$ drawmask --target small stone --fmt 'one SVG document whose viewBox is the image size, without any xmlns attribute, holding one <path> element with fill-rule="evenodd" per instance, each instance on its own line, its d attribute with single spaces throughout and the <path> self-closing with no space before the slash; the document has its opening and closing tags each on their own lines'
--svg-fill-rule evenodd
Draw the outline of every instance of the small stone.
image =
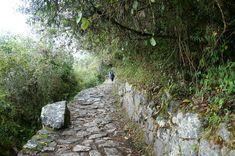
<svg viewBox="0 0 235 156">
<path fill-rule="evenodd" d="M 98 124 L 103 124 L 104 125 L 112 122 L 112 118 L 111 117 L 107 115 L 105 118 L 97 118 L 93 121 Z"/>
<path fill-rule="evenodd" d="M 66 139 L 59 139 L 57 142 L 60 144 L 71 144 L 76 142 L 80 140 L 76 138 L 68 138 Z"/>
<path fill-rule="evenodd" d="M 131 92 L 132 90 L 132 85 L 130 85 L 127 81 L 125 84 L 125 92 Z"/>
<path fill-rule="evenodd" d="M 221 155 L 224 156 L 228 156 L 229 150 L 230 149 L 224 146 L 221 150 Z"/>
<path fill-rule="evenodd" d="M 50 134 L 51 132 L 46 129 L 42 128 L 44 129 L 39 130 L 38 133 L 38 134 L 43 135 Z"/>
<path fill-rule="evenodd" d="M 96 150 L 91 150 L 89 153 L 90 156 L 101 156 L 101 154 Z"/>
<path fill-rule="evenodd" d="M 75 135 L 76 132 L 73 130 L 67 130 L 63 132 L 62 135 L 71 136 Z"/>
<path fill-rule="evenodd" d="M 219 125 L 219 129 L 218 134 L 224 141 L 229 141 L 230 139 L 230 135 L 231 135 L 229 131 L 227 130 L 226 125 L 227 124 L 223 123 Z"/>
<path fill-rule="evenodd" d="M 68 153 L 68 150 L 72 149 L 71 148 L 71 146 L 69 145 L 57 145 L 56 151 L 56 155 L 60 156 L 60 155 L 64 153 Z"/>
<path fill-rule="evenodd" d="M 77 131 L 81 131 L 82 129 L 82 127 L 75 127 L 74 130 Z"/>
<path fill-rule="evenodd" d="M 36 148 L 38 144 L 37 141 L 33 140 L 30 140 L 22 147 L 28 149 L 32 149 Z"/>
<path fill-rule="evenodd" d="M 82 152 L 81 151 L 80 156 L 89 156 L 89 152 Z"/>
<path fill-rule="evenodd" d="M 111 140 L 109 140 L 105 142 L 98 145 L 99 148 L 104 147 L 118 147 L 119 145 L 120 144 Z"/>
<path fill-rule="evenodd" d="M 80 154 L 75 152 L 69 152 L 71 153 L 66 153 L 58 154 L 58 156 L 80 156 Z"/>
<path fill-rule="evenodd" d="M 93 127 L 98 125 L 94 122 L 89 122 L 83 125 L 86 127 Z"/>
<path fill-rule="evenodd" d="M 182 156 L 197 156 L 197 155 L 199 148 L 198 142 L 195 140 L 186 140 L 180 139 L 179 144 L 179 145 L 181 149 Z"/>
<path fill-rule="evenodd" d="M 129 153 L 127 156 L 130 155 L 128 156 L 133 156 L 131 155 L 132 151 L 130 148 L 124 147 L 120 147 L 118 148 L 122 151 L 126 151 L 124 152 Z"/>
<path fill-rule="evenodd" d="M 83 138 L 89 135 L 91 133 L 89 133 L 85 131 L 80 131 L 78 132 L 77 132 L 76 136 L 79 138 Z"/>
<path fill-rule="evenodd" d="M 86 105 L 92 105 L 92 103 L 88 102 L 83 102 L 79 104 L 84 105 L 88 106 Z"/>
<path fill-rule="evenodd" d="M 175 123 L 178 123 L 178 127 L 177 129 L 179 136 L 179 137 L 189 139 L 198 139 L 199 137 L 200 132 L 201 128 L 201 123 L 197 114 L 188 113 L 186 114 L 182 117 L 182 113 L 179 113 L 177 116 L 178 120 L 179 121 Z"/>
<path fill-rule="evenodd" d="M 116 128 L 111 129 L 107 130 L 108 133 L 112 133 L 115 132 Z"/>
<path fill-rule="evenodd" d="M 212 145 L 207 141 L 203 139 L 200 141 L 199 150 L 199 154 L 197 155 L 202 156 L 220 156 L 221 154 L 220 147 L 217 145 L 213 145 L 212 143 Z"/>
<path fill-rule="evenodd" d="M 148 144 L 153 144 L 154 142 L 155 132 L 151 131 L 145 131 L 145 137 Z"/>
<path fill-rule="evenodd" d="M 85 140 L 81 143 L 86 146 L 90 146 L 91 143 L 93 143 L 93 140 Z"/>
<path fill-rule="evenodd" d="M 54 141 L 50 143 L 49 142 L 48 147 L 54 147 L 58 144 Z"/>
<path fill-rule="evenodd" d="M 173 116 L 171 121 L 172 121 L 173 124 L 177 124 L 178 122 L 178 120 L 176 116 Z"/>
<path fill-rule="evenodd" d="M 96 102 L 100 102 L 101 99 L 100 98 L 97 98 L 93 99 L 94 104 Z"/>
<path fill-rule="evenodd" d="M 104 148 L 104 150 L 107 156 L 122 156 L 122 154 L 115 148 Z"/>
<path fill-rule="evenodd" d="M 169 154 L 171 156 L 176 156 L 181 155 L 181 153 L 179 145 L 179 138 L 176 130 L 171 130 L 170 138 L 169 143 L 166 144 L 167 146 L 168 144 L 170 149 Z M 167 137 L 166 135 L 165 137 Z"/>
<path fill-rule="evenodd" d="M 72 150 L 72 151 L 77 152 L 81 152 L 90 151 L 91 149 L 91 147 L 84 146 L 80 145 L 75 145 Z"/>
<path fill-rule="evenodd" d="M 42 152 L 53 152 L 55 149 L 55 147 L 43 147 Z"/>
<path fill-rule="evenodd" d="M 99 139 L 99 138 L 95 140 L 96 145 L 97 144 L 101 144 L 105 142 L 105 140 L 101 139 Z"/>
<path fill-rule="evenodd" d="M 94 139 L 103 137 L 107 136 L 107 133 L 102 133 L 98 134 L 94 134 L 89 137 L 89 139 Z"/>
<path fill-rule="evenodd" d="M 95 139 L 95 143 L 97 144 L 101 144 L 107 141 L 107 140 L 111 140 L 111 138 L 107 137 L 102 137 L 104 138 L 99 138 Z"/>
<path fill-rule="evenodd" d="M 78 109 L 77 111 L 79 112 L 79 116 L 80 118 L 85 117 L 87 117 L 88 116 L 86 111 L 85 111 Z"/>
<path fill-rule="evenodd" d="M 179 124 L 179 123 L 183 118 L 183 113 L 181 112 L 180 111 L 177 115 L 172 118 L 172 122 L 175 124 Z"/>
<path fill-rule="evenodd" d="M 93 105 L 100 106 L 101 105 L 100 101 L 96 101 L 98 102 L 94 102 Z"/>
<path fill-rule="evenodd" d="M 235 156 L 235 150 L 233 150 L 229 152 L 228 156 Z"/>
<path fill-rule="evenodd" d="M 166 145 L 168 144 L 162 141 L 162 140 L 157 138 L 154 143 L 154 151 L 156 155 L 164 156 L 165 153 L 169 153 L 169 145 Z"/>
<path fill-rule="evenodd" d="M 98 112 L 102 112 L 103 113 L 107 111 L 104 109 L 97 109 Z"/>
<path fill-rule="evenodd" d="M 101 130 L 96 126 L 92 127 L 91 127 L 86 130 L 90 132 L 92 133 L 99 132 Z"/>
<path fill-rule="evenodd" d="M 115 131 L 114 134 L 114 136 L 124 136 L 125 134 L 125 132 L 123 131 Z"/>
<path fill-rule="evenodd" d="M 105 125 L 105 128 L 110 129 L 115 129 L 117 127 L 112 123 L 108 123 L 110 124 Z"/>
<path fill-rule="evenodd" d="M 167 123 L 167 121 L 166 120 L 159 117 L 157 117 L 156 121 L 160 128 L 161 127 L 165 127 Z"/>
</svg>

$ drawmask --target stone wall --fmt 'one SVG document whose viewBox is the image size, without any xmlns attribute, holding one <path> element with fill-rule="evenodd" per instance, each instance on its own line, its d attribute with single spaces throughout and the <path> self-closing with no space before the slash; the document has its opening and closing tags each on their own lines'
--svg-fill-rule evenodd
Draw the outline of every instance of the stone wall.
<svg viewBox="0 0 235 156">
<path fill-rule="evenodd" d="M 203 128 L 203 121 L 198 114 L 188 112 L 187 114 L 175 109 L 180 104 L 172 100 L 168 101 L 167 113 L 167 117 L 163 117 L 158 111 L 156 105 L 151 101 L 141 92 L 134 89 L 130 84 L 126 82 L 117 84 L 118 88 L 118 94 L 120 97 L 120 101 L 122 105 L 125 109 L 130 119 L 139 124 L 143 129 L 145 133 L 145 139 L 148 144 L 152 144 L 154 147 L 154 152 L 156 156 L 197 156 L 235 156 L 235 149 L 230 145 L 234 144 L 234 137 L 228 130 L 225 123 L 219 125 L 220 128 L 216 131 L 214 135 L 221 139 L 220 144 L 216 144 L 209 140 L 205 139 L 205 131 Z"/>
</svg>

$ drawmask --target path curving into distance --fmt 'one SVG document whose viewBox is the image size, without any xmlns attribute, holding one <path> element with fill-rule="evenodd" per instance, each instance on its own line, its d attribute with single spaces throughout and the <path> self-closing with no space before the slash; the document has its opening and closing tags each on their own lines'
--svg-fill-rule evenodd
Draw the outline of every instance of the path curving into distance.
<svg viewBox="0 0 235 156">
<path fill-rule="evenodd" d="M 107 81 L 103 84 L 99 86 L 81 91 L 74 99 L 72 103 L 68 105 L 70 111 L 71 119 L 71 125 L 67 128 L 59 131 L 54 134 L 50 134 L 50 136 L 53 136 L 53 141 L 51 142 L 38 153 L 35 153 L 35 155 L 48 156 L 112 156 L 141 156 L 136 150 L 131 148 L 131 146 L 125 137 L 124 131 L 119 129 L 119 121 L 112 116 L 115 114 L 115 100 L 112 94 L 112 90 L 113 84 Z"/>
</svg>

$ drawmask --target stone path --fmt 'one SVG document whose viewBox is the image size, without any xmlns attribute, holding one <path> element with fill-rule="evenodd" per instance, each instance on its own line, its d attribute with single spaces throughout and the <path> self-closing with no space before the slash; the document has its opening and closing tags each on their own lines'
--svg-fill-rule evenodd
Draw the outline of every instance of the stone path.
<svg viewBox="0 0 235 156">
<path fill-rule="evenodd" d="M 114 99 L 111 94 L 112 87 L 112 83 L 104 83 L 103 85 L 93 88 L 85 90 L 79 93 L 75 98 L 74 102 L 68 106 L 70 110 L 71 116 L 71 125 L 67 128 L 58 132 L 54 135 L 50 134 L 50 136 L 53 136 L 53 141 L 48 144 L 41 152 L 36 154 L 37 155 L 49 156 L 53 155 L 64 156 L 139 156 L 138 152 L 132 149 L 129 144 L 125 137 L 124 131 L 118 129 L 117 120 L 116 122 L 112 115 L 115 112 Z"/>
</svg>

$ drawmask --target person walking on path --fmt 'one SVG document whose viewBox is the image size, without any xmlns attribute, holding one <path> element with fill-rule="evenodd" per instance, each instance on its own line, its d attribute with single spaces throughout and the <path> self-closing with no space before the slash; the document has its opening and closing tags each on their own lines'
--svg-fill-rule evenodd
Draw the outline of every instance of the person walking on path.
<svg viewBox="0 0 235 156">
<path fill-rule="evenodd" d="M 109 77 L 113 83 L 115 77 L 114 73 L 111 71 L 109 73 Z"/>
</svg>

